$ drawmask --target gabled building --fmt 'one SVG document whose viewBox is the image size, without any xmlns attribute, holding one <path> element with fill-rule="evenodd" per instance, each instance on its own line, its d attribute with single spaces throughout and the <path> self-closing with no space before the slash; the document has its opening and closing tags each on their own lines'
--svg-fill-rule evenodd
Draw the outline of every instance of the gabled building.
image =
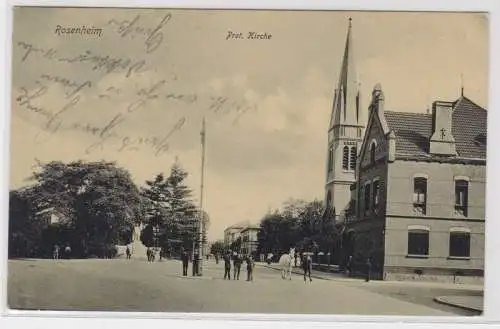
<svg viewBox="0 0 500 329">
<path fill-rule="evenodd" d="M 355 215 L 346 222 L 342 246 L 345 255 L 352 255 L 358 270 L 363 268 L 367 258 L 371 258 L 375 276 L 380 279 L 406 279 L 461 280 L 481 280 L 484 272 L 484 255 L 487 111 L 463 95 L 458 100 L 451 102 L 435 101 L 432 107 L 432 113 L 415 113 L 386 111 L 384 107 L 384 94 L 380 85 L 376 85 L 373 91 L 367 126 L 358 160 L 356 181 L 351 188 L 351 201 Z"/>
</svg>

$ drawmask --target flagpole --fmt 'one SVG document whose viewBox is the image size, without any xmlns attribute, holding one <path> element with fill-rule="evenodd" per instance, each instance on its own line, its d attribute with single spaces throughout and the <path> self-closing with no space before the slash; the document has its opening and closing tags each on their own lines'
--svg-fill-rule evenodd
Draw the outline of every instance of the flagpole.
<svg viewBox="0 0 500 329">
<path fill-rule="evenodd" d="M 198 228 L 199 242 L 198 246 L 199 250 L 198 254 L 199 256 L 199 275 L 202 276 L 203 264 L 203 230 L 204 220 L 203 203 L 204 181 L 204 176 L 205 154 L 205 117 L 203 117 L 201 135 L 201 145 L 202 149 L 201 166 L 201 177 L 200 190 L 199 213 L 199 223 Z"/>
</svg>

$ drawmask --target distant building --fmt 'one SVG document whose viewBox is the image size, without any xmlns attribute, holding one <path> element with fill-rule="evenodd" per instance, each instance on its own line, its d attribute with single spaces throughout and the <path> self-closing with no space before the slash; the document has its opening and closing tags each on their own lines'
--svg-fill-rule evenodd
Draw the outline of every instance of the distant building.
<svg viewBox="0 0 500 329">
<path fill-rule="evenodd" d="M 45 209 L 44 209 L 35 213 L 35 217 L 36 217 L 40 220 L 41 220 L 45 221 L 47 225 L 51 225 L 59 223 L 64 219 L 64 215 L 56 209 L 54 207 L 50 207 Z"/>
<path fill-rule="evenodd" d="M 230 246 L 239 237 L 241 232 L 246 226 L 242 225 L 232 225 L 234 226 L 227 227 L 224 231 L 224 243 L 226 247 Z"/>
<path fill-rule="evenodd" d="M 373 91 L 369 118 L 358 161 L 356 181 L 351 188 L 351 204 L 352 216 L 346 217 L 342 248 L 345 258 L 352 254 L 360 270 L 369 256 L 372 260 L 374 274 L 381 279 L 393 279 L 476 280 L 481 281 L 484 273 L 484 256 L 487 111 L 463 95 L 454 102 L 433 102 L 432 113 L 393 112 L 384 110 L 384 94 L 378 84 Z"/>
<path fill-rule="evenodd" d="M 258 233 L 260 230 L 260 226 L 256 225 L 250 225 L 241 230 L 240 235 L 242 239 L 241 252 L 241 253 L 246 255 L 255 253 L 257 251 L 258 243 Z"/>
</svg>

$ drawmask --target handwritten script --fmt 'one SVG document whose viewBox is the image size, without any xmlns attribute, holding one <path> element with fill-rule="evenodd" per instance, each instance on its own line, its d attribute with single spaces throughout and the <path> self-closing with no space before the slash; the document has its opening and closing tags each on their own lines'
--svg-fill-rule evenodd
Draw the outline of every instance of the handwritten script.
<svg viewBox="0 0 500 329">
<path fill-rule="evenodd" d="M 156 21 L 140 14 L 126 20 L 109 19 L 108 25 L 113 27 L 117 37 L 125 43 L 127 48 L 137 46 L 132 40 L 140 40 L 141 54 L 134 57 L 120 56 L 96 50 L 73 51 L 62 43 L 60 48 L 46 46 L 33 41 L 21 40 L 13 43 L 20 55 L 18 58 L 21 68 L 30 73 L 30 67 L 45 68 L 41 74 L 37 73 L 31 80 L 16 88 L 14 98 L 20 115 L 28 116 L 35 121 L 40 130 L 35 139 L 35 143 L 44 143 L 62 133 L 76 133 L 88 136 L 89 144 L 85 146 L 84 152 L 88 154 L 100 150 L 110 149 L 120 152 L 130 152 L 147 148 L 151 150 L 155 156 L 161 156 L 170 150 L 170 142 L 174 135 L 189 124 L 185 111 L 191 108 L 220 115 L 234 114 L 234 125 L 246 112 L 257 109 L 255 105 L 251 104 L 244 99 L 234 99 L 225 95 L 200 94 L 196 91 L 187 92 L 175 90 L 178 82 L 176 73 L 144 82 L 136 78 L 137 75 L 157 69 L 149 63 L 151 53 L 163 50 L 164 32 L 173 18 L 170 12 Z M 163 135 L 158 136 L 131 129 L 126 124 L 140 119 L 141 111 L 171 111 Z M 123 73 L 122 79 L 131 81 L 126 89 L 115 78 Z M 103 79 L 110 74 L 116 74 L 112 79 Z M 105 86 L 104 81 L 113 81 Z M 172 122 L 172 111 L 176 113 Z M 83 70 L 86 74 L 76 73 Z M 93 109 L 99 108 L 99 114 Z"/>
<path fill-rule="evenodd" d="M 145 38 L 144 43 L 147 53 L 151 53 L 158 49 L 162 43 L 164 38 L 163 31 L 162 31 L 166 24 L 170 21 L 172 17 L 171 13 L 167 13 L 155 26 L 150 27 L 142 25 L 142 21 L 147 20 L 138 15 L 137 14 L 133 19 L 118 21 L 114 19 L 109 20 L 107 24 L 116 27 L 116 31 L 122 38 L 131 37 L 129 38 L 141 37 Z"/>
</svg>

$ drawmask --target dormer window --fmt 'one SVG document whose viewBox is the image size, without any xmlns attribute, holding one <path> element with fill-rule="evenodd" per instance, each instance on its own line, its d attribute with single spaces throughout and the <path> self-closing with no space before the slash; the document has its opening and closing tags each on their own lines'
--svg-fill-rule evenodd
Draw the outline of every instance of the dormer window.
<svg viewBox="0 0 500 329">
<path fill-rule="evenodd" d="M 474 140 L 474 143 L 479 146 L 486 146 L 487 142 L 486 134 L 482 133 L 478 135 L 477 135 Z"/>
</svg>

